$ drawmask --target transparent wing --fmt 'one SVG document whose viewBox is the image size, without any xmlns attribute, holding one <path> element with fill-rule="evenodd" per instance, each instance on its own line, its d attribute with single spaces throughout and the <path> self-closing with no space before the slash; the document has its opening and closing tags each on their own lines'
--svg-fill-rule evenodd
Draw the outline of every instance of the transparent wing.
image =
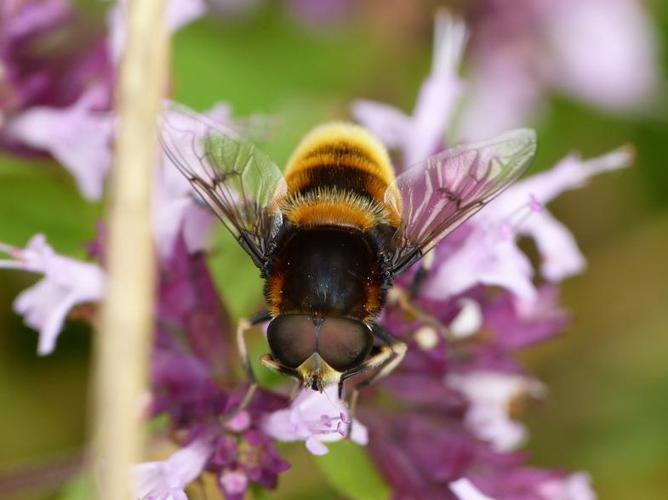
<svg viewBox="0 0 668 500">
<path fill-rule="evenodd" d="M 241 138 L 234 130 L 173 102 L 166 102 L 160 117 L 159 130 L 160 142 L 167 156 L 188 180 L 201 198 L 222 221 L 252 258 L 259 268 L 266 262 L 270 244 L 283 222 L 275 200 L 285 193 L 285 185 L 281 171 L 268 157 L 249 142 Z"/>
<path fill-rule="evenodd" d="M 517 179 L 526 169 L 535 155 L 536 147 L 535 131 L 528 129 L 517 129 L 485 142 L 454 147 L 446 150 L 403 172 L 386 191 L 385 202 L 401 216 L 401 225 L 394 237 L 394 248 L 390 263 L 391 273 L 398 274 L 420 258 L 449 233 L 470 217 Z"/>
</svg>

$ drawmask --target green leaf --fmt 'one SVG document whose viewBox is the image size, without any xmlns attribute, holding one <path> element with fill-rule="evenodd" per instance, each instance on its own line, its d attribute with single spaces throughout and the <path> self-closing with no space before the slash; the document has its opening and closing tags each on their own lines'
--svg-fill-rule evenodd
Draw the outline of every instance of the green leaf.
<svg viewBox="0 0 668 500">
<path fill-rule="evenodd" d="M 329 483 L 346 498 L 361 500 L 376 500 L 389 498 L 390 492 L 389 488 L 385 483 L 370 460 L 364 448 L 349 441 L 342 441 L 333 443 L 327 443 L 329 454 L 314 458 Z"/>
<path fill-rule="evenodd" d="M 39 232 L 44 233 L 56 252 L 75 257 L 83 256 L 85 244 L 93 238 L 95 231 L 95 224 L 100 212 L 99 204 L 89 203 L 81 197 L 71 175 L 53 162 L 42 160 L 28 160 L 0 154 L 0 235 L 0 241 L 17 246 L 24 246 L 30 237 Z"/>
</svg>

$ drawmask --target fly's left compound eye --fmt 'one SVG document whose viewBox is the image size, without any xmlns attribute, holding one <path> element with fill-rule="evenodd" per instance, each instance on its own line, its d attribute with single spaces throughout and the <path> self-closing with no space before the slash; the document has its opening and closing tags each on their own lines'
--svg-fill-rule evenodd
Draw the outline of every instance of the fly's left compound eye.
<svg viewBox="0 0 668 500">
<path fill-rule="evenodd" d="M 284 365 L 291 368 L 296 368 L 313 354 L 316 348 L 316 332 L 315 327 L 312 321 L 308 316 L 300 315 L 286 315 L 276 317 L 269 325 L 267 332 L 267 338 L 273 357 L 278 361 Z"/>
<path fill-rule="evenodd" d="M 321 326 L 318 339 L 318 351 L 321 357 L 332 367 L 338 371 L 343 372 L 359 365 L 367 357 L 373 346 L 373 338 L 368 328 L 362 322 L 341 318 L 327 318 Z"/>
</svg>

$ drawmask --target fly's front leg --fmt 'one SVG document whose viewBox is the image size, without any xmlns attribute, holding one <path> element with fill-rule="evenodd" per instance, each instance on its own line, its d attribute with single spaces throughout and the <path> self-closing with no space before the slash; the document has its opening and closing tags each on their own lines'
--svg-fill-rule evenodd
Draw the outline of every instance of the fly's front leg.
<svg viewBox="0 0 668 500">
<path fill-rule="evenodd" d="M 355 415 L 360 390 L 374 383 L 388 375 L 400 364 L 404 357 L 407 349 L 406 344 L 394 338 L 377 324 L 372 324 L 372 333 L 384 343 L 378 352 L 370 357 L 360 365 L 344 374 L 339 385 L 339 393 L 342 397 L 343 389 L 343 382 L 348 378 L 354 375 L 365 372 L 371 369 L 378 369 L 371 376 L 355 385 L 352 389 L 348 405 L 349 409 L 348 437 L 352 429 L 352 422 Z"/>
<path fill-rule="evenodd" d="M 396 286 L 389 291 L 388 298 L 388 304 L 395 305 L 399 307 L 405 313 L 423 322 L 437 334 L 447 339 L 450 339 L 450 331 L 448 327 L 437 318 L 422 309 L 413 302 L 419 292 L 434 261 L 434 251 L 432 250 L 426 254 L 423 260 L 421 261 L 422 265 L 415 275 L 409 289 L 405 290 Z"/>
<path fill-rule="evenodd" d="M 264 311 L 249 318 L 244 318 L 239 321 L 236 334 L 237 345 L 243 369 L 250 384 L 238 408 L 234 413 L 241 411 L 247 407 L 256 391 L 257 387 L 257 380 L 251 364 L 248 352 L 246 340 L 246 334 L 255 326 L 270 320 L 272 318 L 269 312 Z"/>
</svg>

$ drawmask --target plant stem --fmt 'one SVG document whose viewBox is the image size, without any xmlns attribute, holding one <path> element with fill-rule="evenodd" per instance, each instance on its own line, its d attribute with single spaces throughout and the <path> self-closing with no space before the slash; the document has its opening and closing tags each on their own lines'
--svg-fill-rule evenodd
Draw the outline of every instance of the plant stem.
<svg viewBox="0 0 668 500">
<path fill-rule="evenodd" d="M 155 259 L 150 220 L 151 196 L 157 153 L 155 131 L 156 119 L 165 87 L 168 47 L 164 15 L 164 0 L 128 0 L 125 12 L 125 24 L 127 28 L 127 41 L 116 89 L 116 107 L 119 115 L 108 219 L 108 250 L 107 257 L 108 285 L 95 347 L 95 404 L 94 441 L 98 491 L 97 498 L 103 500 L 131 499 L 129 466 L 140 460 L 142 445 L 142 397 L 146 392 L 147 366 L 153 323 L 155 272 Z"/>
</svg>

